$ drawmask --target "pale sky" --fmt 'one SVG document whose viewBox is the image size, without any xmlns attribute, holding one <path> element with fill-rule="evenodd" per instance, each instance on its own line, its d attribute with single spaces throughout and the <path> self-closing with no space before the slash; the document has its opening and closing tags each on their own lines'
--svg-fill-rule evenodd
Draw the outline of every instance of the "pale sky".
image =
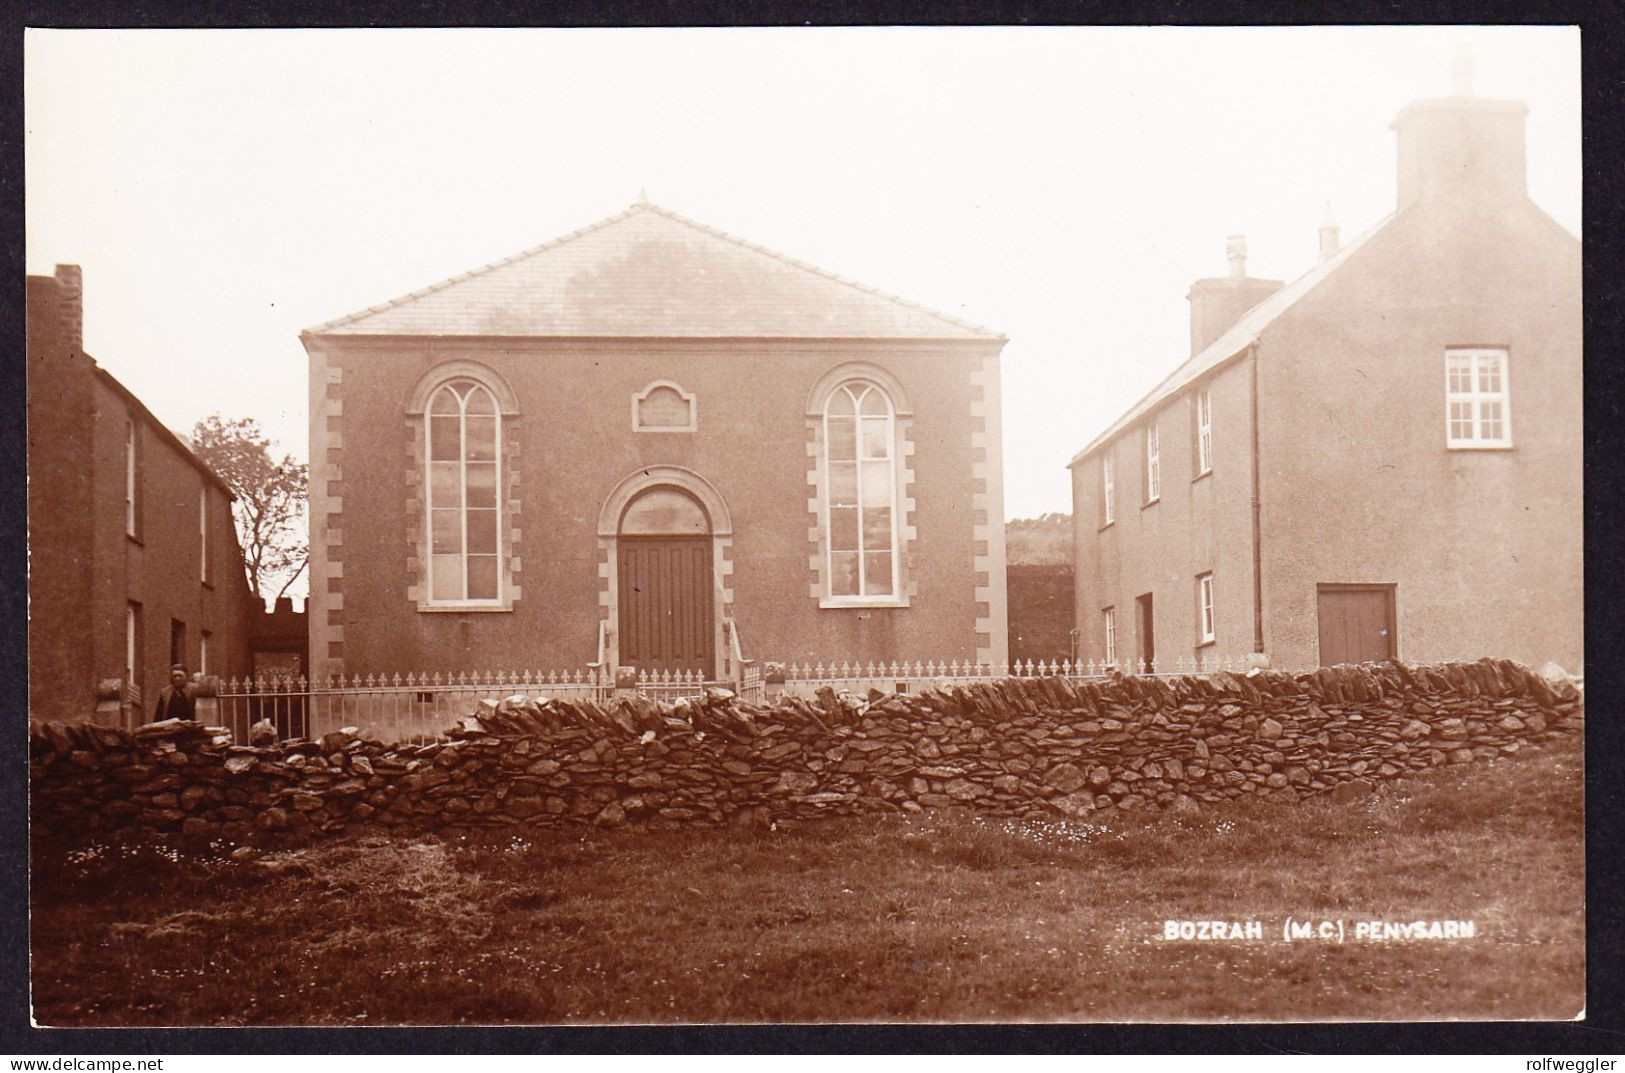
<svg viewBox="0 0 1625 1073">
<path fill-rule="evenodd" d="M 1476 59 L 1476 94 L 1527 102 L 1530 195 L 1567 229 L 1581 232 L 1579 30 L 1518 28 L 30 31 L 24 39 L 28 272 L 76 262 L 85 271 L 86 349 L 177 432 L 212 412 L 256 418 L 287 451 L 306 457 L 306 362 L 298 331 L 520 251 L 623 210 L 645 187 L 653 203 L 821 267 L 1003 332 L 1006 516 L 1070 510 L 1067 459 L 1189 354 L 1187 291 L 1194 278 L 1225 274 L 1225 236 L 1248 235 L 1251 274 L 1291 280 L 1314 264 L 1317 228 L 1329 201 L 1348 241 L 1378 221 L 1395 203 L 1393 117 L 1408 100 L 1448 94 L 1453 50 L 1468 42 Z"/>
</svg>

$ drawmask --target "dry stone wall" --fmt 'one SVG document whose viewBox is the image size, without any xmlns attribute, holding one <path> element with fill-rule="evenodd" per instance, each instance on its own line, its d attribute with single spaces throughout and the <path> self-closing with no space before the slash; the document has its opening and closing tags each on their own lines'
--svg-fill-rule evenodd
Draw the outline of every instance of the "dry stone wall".
<svg viewBox="0 0 1625 1073">
<path fill-rule="evenodd" d="M 1068 817 L 1115 809 L 1196 808 L 1246 796 L 1280 800 L 1366 792 L 1372 783 L 1442 765 L 1494 759 L 1581 730 L 1583 698 L 1567 680 L 1550 681 L 1513 662 L 1487 660 L 1427 666 L 1342 667 L 1295 675 L 1269 671 L 1170 678 L 1122 677 L 1109 680 L 1015 679 L 861 698 L 824 689 L 815 702 L 786 697 L 771 705 L 748 704 L 721 690 L 668 705 L 629 695 L 602 704 L 531 697 L 487 700 L 442 741 L 390 745 L 338 731 L 313 741 L 235 743 L 222 729 L 175 721 L 126 730 L 82 724 L 31 725 L 32 824 L 39 835 L 73 840 L 150 832 L 216 846 L 293 843 L 365 828 L 427 834 L 525 825 L 789 823 L 827 815 L 910 811 L 961 806 L 993 815 Z"/>
</svg>

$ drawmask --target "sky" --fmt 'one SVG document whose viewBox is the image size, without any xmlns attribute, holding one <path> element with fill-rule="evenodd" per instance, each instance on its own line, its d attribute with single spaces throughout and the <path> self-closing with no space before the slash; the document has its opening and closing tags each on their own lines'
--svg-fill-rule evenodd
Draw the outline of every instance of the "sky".
<svg viewBox="0 0 1625 1073">
<path fill-rule="evenodd" d="M 307 366 L 299 331 L 401 295 L 619 213 L 638 197 L 847 277 L 1002 332 L 1006 517 L 1071 510 L 1066 461 L 1188 355 L 1189 284 L 1226 273 L 1225 236 L 1247 235 L 1249 274 L 1291 280 L 1311 267 L 1328 204 L 1348 241 L 1375 224 L 1395 205 L 1393 116 L 1410 100 L 1449 94 L 1452 57 L 1471 51 L 1476 95 L 1525 100 L 1531 198 L 1578 236 L 1581 192 L 1579 30 L 1560 27 L 1344 28 L 28 31 L 24 42 L 28 273 L 49 275 L 59 262 L 84 269 L 86 350 L 180 433 L 208 414 L 254 417 L 288 453 L 307 457 Z"/>
</svg>

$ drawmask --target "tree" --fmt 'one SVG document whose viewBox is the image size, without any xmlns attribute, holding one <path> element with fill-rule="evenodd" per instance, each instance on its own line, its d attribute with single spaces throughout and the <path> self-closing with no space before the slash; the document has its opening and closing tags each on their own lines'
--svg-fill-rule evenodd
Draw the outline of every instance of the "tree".
<svg viewBox="0 0 1625 1073">
<path fill-rule="evenodd" d="M 308 531 L 305 521 L 308 493 L 307 466 L 286 454 L 279 460 L 274 456 L 272 443 L 252 418 L 227 419 L 216 413 L 196 424 L 191 435 L 193 450 L 235 493 L 233 512 L 249 586 L 264 600 L 278 583 L 274 595 L 280 598 L 306 568 L 309 554 Z"/>
</svg>

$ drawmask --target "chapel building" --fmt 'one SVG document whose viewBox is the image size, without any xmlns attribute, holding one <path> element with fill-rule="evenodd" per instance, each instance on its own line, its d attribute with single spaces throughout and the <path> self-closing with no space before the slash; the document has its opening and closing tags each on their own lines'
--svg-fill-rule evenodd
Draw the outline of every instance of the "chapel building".
<svg viewBox="0 0 1625 1073">
<path fill-rule="evenodd" d="M 727 679 L 735 659 L 799 661 L 959 660 L 998 664 L 1007 658 L 1001 459 L 999 334 L 879 292 L 641 201 L 624 212 L 540 246 L 301 334 L 310 367 L 311 550 L 310 657 L 315 675 L 568 671 L 595 664 Z"/>
</svg>

